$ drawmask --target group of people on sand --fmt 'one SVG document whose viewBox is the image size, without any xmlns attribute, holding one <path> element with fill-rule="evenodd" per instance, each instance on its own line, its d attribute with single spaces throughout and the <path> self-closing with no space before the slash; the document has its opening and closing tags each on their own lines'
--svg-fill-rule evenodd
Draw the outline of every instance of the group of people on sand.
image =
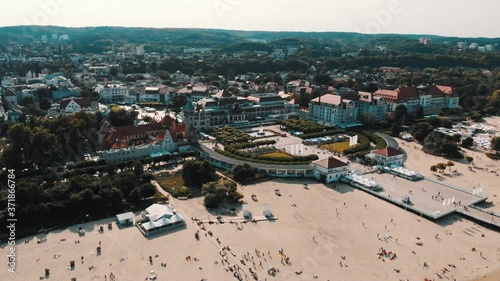
<svg viewBox="0 0 500 281">
<path fill-rule="evenodd" d="M 230 256 L 237 257 L 237 256 L 228 245 L 221 247 L 218 253 L 222 256 L 220 262 L 224 267 L 227 272 L 232 272 L 234 277 L 240 280 L 248 280 L 248 275 L 245 271 L 245 266 L 253 280 L 260 280 L 258 274 L 258 270 L 265 270 L 263 262 L 266 262 L 272 259 L 271 252 L 269 249 L 266 254 L 265 252 L 255 248 L 255 256 L 250 254 L 250 252 L 244 253 L 239 260 L 239 263 L 231 263 Z M 202 221 L 196 218 L 191 218 L 194 223 L 202 230 L 205 232 L 205 237 L 209 240 L 215 236 L 211 231 L 207 229 Z M 282 247 L 278 252 L 280 256 L 281 263 L 284 265 L 292 265 L 290 257 L 285 254 Z M 268 266 L 267 273 L 272 276 L 276 276 L 280 271 L 279 269 L 272 266 Z M 217 237 L 213 244 L 217 246 L 223 245 L 221 240 Z M 187 256 L 185 261 L 190 261 L 192 256 Z M 319 277 L 315 274 L 312 278 L 316 279 Z M 214 264 L 219 264 L 219 261 L 215 261 Z M 302 275 L 302 271 L 297 271 L 298 272 Z"/>
<path fill-rule="evenodd" d="M 387 258 L 392 261 L 393 259 L 394 261 L 397 257 L 397 255 L 396 253 L 391 251 L 387 251 L 385 248 L 381 247 L 379 250 L 379 252 L 377 254 L 379 258 L 380 259 L 385 262 L 385 259 L 383 258 Z"/>
<path fill-rule="evenodd" d="M 109 280 L 111 281 L 115 281 L 115 275 L 111 272 L 109 276 Z M 105 281 L 107 281 L 107 277 L 105 274 L 104 278 L 105 276 Z"/>
</svg>

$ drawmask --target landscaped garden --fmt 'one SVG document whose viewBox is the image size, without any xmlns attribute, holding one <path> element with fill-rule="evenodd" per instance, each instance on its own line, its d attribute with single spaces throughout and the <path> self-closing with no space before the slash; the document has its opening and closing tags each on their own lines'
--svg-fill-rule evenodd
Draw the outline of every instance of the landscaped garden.
<svg viewBox="0 0 500 281">
<path fill-rule="evenodd" d="M 227 127 L 217 127 L 213 128 L 211 133 L 219 141 L 225 144 L 224 149 L 215 148 L 215 151 L 228 157 L 245 161 L 272 164 L 286 164 L 290 165 L 301 164 L 308 164 L 312 161 L 317 160 L 318 156 L 313 154 L 305 156 L 296 156 L 281 152 L 274 147 L 275 141 L 271 140 L 251 141 L 255 139 L 249 136 L 249 135 L 234 128 L 226 126 Z"/>
<path fill-rule="evenodd" d="M 278 123 L 282 129 L 290 131 L 294 131 L 301 132 L 304 134 L 308 134 L 313 133 L 326 131 L 331 130 L 333 130 L 333 127 L 319 124 L 313 121 L 300 119 L 290 119 L 286 120 L 282 120 L 278 121 Z"/>
<path fill-rule="evenodd" d="M 161 188 L 170 194 L 175 197 L 190 197 L 192 194 L 191 190 L 184 185 L 184 181 L 181 173 L 176 173 L 172 174 L 165 172 L 166 173 L 161 173 L 155 176 L 155 180 L 157 181 Z"/>
<path fill-rule="evenodd" d="M 239 130 L 228 126 L 223 126 L 225 127 L 219 126 L 221 127 L 213 127 L 210 133 L 213 136 L 220 142 L 225 145 L 230 145 L 232 144 L 248 142 L 255 139 L 246 133 L 243 132 Z"/>
<path fill-rule="evenodd" d="M 323 148 L 340 153 L 343 153 L 346 148 L 347 150 L 350 146 L 349 143 L 350 145 L 349 141 L 343 141 L 345 142 L 340 142 L 328 144 L 322 145 Z"/>
<path fill-rule="evenodd" d="M 353 136 L 358 134 L 358 143 L 353 146 L 349 146 L 349 142 L 341 142 L 324 145 L 321 147 L 346 155 L 353 155 L 360 158 L 374 150 L 385 148 L 387 144 L 384 139 L 375 134 L 371 132 L 365 131 L 358 131 L 355 133 L 348 133 Z M 376 144 L 372 147 L 371 143 Z"/>
<path fill-rule="evenodd" d="M 266 157 L 278 158 L 287 159 L 293 159 L 293 156 L 289 154 L 279 150 L 274 151 L 276 152 L 261 154 L 261 156 Z"/>
</svg>

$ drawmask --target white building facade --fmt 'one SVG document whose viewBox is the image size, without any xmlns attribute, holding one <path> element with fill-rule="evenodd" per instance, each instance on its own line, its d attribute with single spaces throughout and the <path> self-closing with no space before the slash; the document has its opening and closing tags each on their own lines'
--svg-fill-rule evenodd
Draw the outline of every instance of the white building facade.
<svg viewBox="0 0 500 281">
<path fill-rule="evenodd" d="M 150 154 L 162 152 L 173 152 L 177 150 L 177 145 L 173 140 L 171 134 L 166 130 L 164 135 L 163 140 L 154 142 L 152 143 L 115 149 L 111 149 L 103 151 L 98 152 L 99 157 L 104 160 L 108 163 L 115 163 L 129 161 L 142 158 L 148 157 Z"/>
<path fill-rule="evenodd" d="M 336 181 L 338 181 L 341 177 L 346 176 L 349 174 L 348 164 L 338 159 L 333 157 L 329 157 L 329 158 L 318 160 L 311 163 L 311 165 L 313 168 L 313 176 L 317 179 L 326 183 L 330 183 Z"/>
<path fill-rule="evenodd" d="M 340 96 L 331 94 L 327 94 L 312 100 L 309 105 L 309 118 L 320 123 L 342 127 L 347 127 L 353 125 L 358 124 L 358 108 L 353 100 L 344 99 Z"/>
<path fill-rule="evenodd" d="M 389 166 L 393 165 L 402 166 L 404 161 L 404 153 L 394 148 L 390 147 L 388 147 L 381 149 L 372 151 L 371 153 L 366 155 L 366 158 L 370 160 L 374 164 L 380 165 L 383 166 Z"/>
<path fill-rule="evenodd" d="M 125 101 L 125 97 L 128 95 L 129 91 L 128 87 L 125 86 L 121 84 L 108 84 L 104 85 L 98 85 L 95 90 L 99 93 L 100 100 L 103 102 L 108 103 L 114 103 L 123 102 Z"/>
</svg>

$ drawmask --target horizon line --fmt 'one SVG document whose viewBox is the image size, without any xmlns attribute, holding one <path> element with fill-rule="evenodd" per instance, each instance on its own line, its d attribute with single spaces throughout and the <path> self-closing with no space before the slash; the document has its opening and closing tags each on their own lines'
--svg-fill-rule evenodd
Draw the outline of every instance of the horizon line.
<svg viewBox="0 0 500 281">
<path fill-rule="evenodd" d="M 33 27 L 37 28 L 42 27 L 50 27 L 74 29 L 97 28 L 105 27 L 112 28 L 132 28 L 136 29 L 140 28 L 147 29 L 177 29 L 181 30 L 183 29 L 214 30 L 218 30 L 238 32 L 256 32 L 279 33 L 346 33 L 363 35 L 367 36 L 386 35 L 409 35 L 430 36 L 448 38 L 461 38 L 484 39 L 500 39 L 500 34 L 498 37 L 476 36 L 468 36 L 446 35 L 435 34 L 421 33 L 362 33 L 355 31 L 315 31 L 293 30 L 256 30 L 234 29 L 221 28 L 207 27 L 165 27 L 143 26 L 130 26 L 108 25 L 86 26 L 73 26 L 51 25 L 24 25 L 0 25 L 0 28 Z"/>
</svg>

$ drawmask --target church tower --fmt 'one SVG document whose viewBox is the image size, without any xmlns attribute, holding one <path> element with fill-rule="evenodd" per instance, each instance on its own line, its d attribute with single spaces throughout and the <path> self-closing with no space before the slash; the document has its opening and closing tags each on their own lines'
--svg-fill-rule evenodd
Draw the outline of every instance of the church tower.
<svg viewBox="0 0 500 281">
<path fill-rule="evenodd" d="M 195 108 L 192 101 L 190 96 L 189 95 L 187 102 L 184 106 L 182 110 L 182 117 L 184 124 L 185 122 L 186 134 L 186 138 L 190 141 L 195 141 L 196 139 L 196 135 L 198 130 L 195 118 L 196 114 Z"/>
</svg>

